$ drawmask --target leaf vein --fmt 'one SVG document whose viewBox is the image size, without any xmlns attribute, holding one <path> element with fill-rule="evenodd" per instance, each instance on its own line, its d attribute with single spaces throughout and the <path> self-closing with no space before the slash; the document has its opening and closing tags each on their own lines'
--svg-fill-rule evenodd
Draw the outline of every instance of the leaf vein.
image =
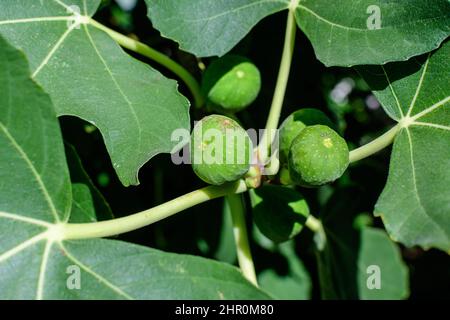
<svg viewBox="0 0 450 320">
<path fill-rule="evenodd" d="M 21 243 L 15 247 L 5 252 L 0 255 L 0 263 L 2 263 L 12 257 L 26 249 L 42 240 L 47 238 L 47 231 L 45 231 Z"/>
<path fill-rule="evenodd" d="M 132 102 L 128 98 L 114 76 L 112 70 L 111 70 L 101 54 L 98 49 L 89 31 L 88 26 L 84 25 L 84 29 L 91 44 L 100 60 L 104 66 L 112 81 L 116 88 L 127 104 L 132 114 L 139 132 L 138 137 L 139 137 L 138 146 L 138 150 L 141 151 L 142 139 L 142 130 L 140 122 L 135 110 L 134 110 Z"/>
<path fill-rule="evenodd" d="M 7 128 L 0 121 L 0 127 L 7 138 L 11 143 L 14 148 L 19 154 L 20 156 L 25 162 L 32 173 L 40 188 L 52 214 L 57 222 L 61 222 L 60 221 L 56 208 L 52 199 L 40 175 L 32 162 L 25 152 L 20 146 L 14 138 L 9 132 Z"/>
<path fill-rule="evenodd" d="M 48 261 L 49 254 L 53 243 L 52 241 L 47 241 L 46 244 L 40 267 L 38 281 L 37 285 L 36 300 L 41 300 L 43 299 L 45 280 L 45 273 L 47 269 Z"/>
<path fill-rule="evenodd" d="M 72 25 L 66 30 L 58 40 L 52 48 L 47 55 L 33 73 L 31 78 L 35 78 L 44 67 L 45 67 L 56 52 L 68 36 L 75 27 L 75 24 Z"/>
<path fill-rule="evenodd" d="M 447 97 L 428 108 L 417 114 L 411 118 L 414 121 L 430 113 L 436 109 L 444 105 L 449 101 L 450 101 L 450 96 L 447 96 Z"/>
<path fill-rule="evenodd" d="M 19 24 L 24 23 L 45 22 L 54 22 L 69 21 L 74 20 L 76 19 L 72 16 L 54 16 L 50 17 L 45 17 L 27 18 L 10 20 L 6 20 L 0 21 L 0 26 L 2 25 Z"/>
<path fill-rule="evenodd" d="M 410 125 L 422 126 L 435 128 L 439 129 L 446 130 L 450 131 L 450 126 L 447 126 L 436 124 L 424 122 L 414 122 Z"/>
<path fill-rule="evenodd" d="M 420 92 L 423 84 L 423 81 L 425 77 L 427 71 L 430 58 L 431 54 L 428 54 L 428 56 L 425 63 L 417 88 L 415 94 L 411 103 L 408 111 L 407 116 L 408 117 L 410 116 L 414 107 Z"/>
<path fill-rule="evenodd" d="M 52 224 L 46 222 L 41 220 L 30 218 L 18 215 L 19 214 L 14 214 L 6 212 L 1 212 L 0 210 L 0 218 L 4 218 L 8 219 L 15 220 L 23 222 L 27 222 L 27 223 L 36 225 L 49 228 Z"/>
<path fill-rule="evenodd" d="M 385 77 L 388 83 L 390 90 L 391 91 L 393 95 L 400 113 L 401 118 L 403 118 L 404 117 L 403 110 L 401 106 L 400 102 L 396 93 L 393 87 L 389 77 L 384 66 L 381 66 L 382 69 Z"/>
<path fill-rule="evenodd" d="M 94 271 L 77 259 L 64 247 L 62 243 L 59 243 L 60 247 L 64 252 L 68 258 L 78 265 L 88 273 L 90 274 L 100 282 L 102 283 L 116 293 L 124 297 L 129 300 L 133 300 L 135 299 L 123 291 L 118 287 Z"/>
<path fill-rule="evenodd" d="M 226 15 L 231 14 L 259 5 L 267 3 L 275 3 L 277 2 L 282 3 L 286 3 L 286 8 L 288 8 L 288 3 L 285 1 L 264 0 L 263 0 L 257 2 L 255 2 L 238 7 L 231 10 L 222 12 L 213 16 L 197 19 L 185 19 L 182 21 L 191 22 L 197 22 L 210 21 L 221 17 Z M 176 19 L 180 17 L 173 17 L 172 19 Z"/>
</svg>

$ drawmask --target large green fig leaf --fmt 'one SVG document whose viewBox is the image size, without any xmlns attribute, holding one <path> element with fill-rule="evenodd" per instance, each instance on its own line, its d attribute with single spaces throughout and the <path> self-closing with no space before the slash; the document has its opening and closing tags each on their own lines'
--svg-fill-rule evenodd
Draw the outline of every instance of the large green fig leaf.
<svg viewBox="0 0 450 320">
<path fill-rule="evenodd" d="M 450 61 L 450 42 L 446 42 L 435 52 L 419 58 L 414 58 L 407 62 L 389 64 L 385 66 L 364 67 L 359 69 L 390 117 L 399 123 L 401 128 L 395 140 L 391 158 L 389 177 L 385 188 L 376 205 L 375 214 L 382 217 L 388 232 L 392 238 L 409 246 L 419 245 L 425 248 L 435 247 L 450 251 Z"/>
<path fill-rule="evenodd" d="M 290 8 L 295 11 L 297 23 L 313 44 L 318 59 L 328 66 L 348 66 L 366 64 L 383 64 L 387 62 L 404 60 L 433 50 L 450 35 L 450 3 L 446 0 L 411 0 L 395 1 L 373 0 L 301 0 L 146 0 L 148 7 L 148 15 L 155 27 L 165 36 L 178 42 L 182 48 L 199 56 L 222 56 L 233 48 L 262 18 L 279 11 Z"/>
<path fill-rule="evenodd" d="M 348 66 L 366 64 L 383 64 L 387 62 L 405 60 L 411 57 L 428 52 L 438 47 L 450 34 L 450 2 L 446 0 L 405 0 L 397 1 L 375 0 L 301 0 L 296 11 L 296 16 L 298 24 L 308 37 L 312 43 L 318 59 L 328 66 Z"/>
<path fill-rule="evenodd" d="M 204 299 L 208 298 L 225 299 L 264 299 L 270 297 L 245 280 L 236 267 L 196 257 L 164 253 L 160 251 L 112 240 L 65 240 L 63 227 L 69 220 L 72 213 L 78 221 L 86 221 L 93 217 L 94 203 L 88 195 L 89 185 L 76 183 L 72 191 L 64 151 L 64 147 L 55 112 L 50 99 L 29 77 L 29 68 L 23 55 L 0 37 L 0 275 L 0 299 Z M 81 205 L 74 210 L 72 195 Z"/>
<path fill-rule="evenodd" d="M 148 7 L 148 15 L 155 27 L 166 37 L 177 41 L 181 48 L 200 57 L 213 56 L 222 56 L 233 48 L 260 20 L 269 15 L 287 8 L 290 0 L 145 0 Z"/>
<path fill-rule="evenodd" d="M 327 203 L 321 217 L 326 237 L 325 246 L 317 250 L 317 254 L 321 292 L 323 299 L 405 299 L 408 295 L 408 269 L 402 260 L 399 248 L 392 242 L 384 231 L 367 226 L 355 227 L 354 222 L 358 213 L 359 201 L 362 201 L 361 192 L 355 188 L 345 188 L 337 191 Z"/>
<path fill-rule="evenodd" d="M 189 127 L 188 101 L 177 92 L 176 82 L 165 78 L 160 73 L 127 55 L 107 34 L 93 26 L 90 19 L 97 9 L 100 0 L 73 0 L 64 2 L 60 0 L 43 0 L 39 1 L 19 0 L 2 0 L 0 4 L 0 33 L 11 43 L 25 52 L 29 60 L 33 78 L 50 94 L 58 115 L 73 115 L 88 121 L 100 129 L 117 174 L 124 185 L 138 184 L 138 171 L 150 158 L 159 153 L 171 151 L 174 145 L 170 138 L 174 129 Z"/>
</svg>

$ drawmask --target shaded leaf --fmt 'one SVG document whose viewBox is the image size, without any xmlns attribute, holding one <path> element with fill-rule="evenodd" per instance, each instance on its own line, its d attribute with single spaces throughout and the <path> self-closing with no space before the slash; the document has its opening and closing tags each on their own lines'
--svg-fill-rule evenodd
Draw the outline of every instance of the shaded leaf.
<svg viewBox="0 0 450 320">
<path fill-rule="evenodd" d="M 253 209 L 253 218 L 260 231 L 268 238 L 275 242 L 284 242 L 294 237 L 301 231 L 306 220 L 309 215 L 309 208 L 307 202 L 300 193 L 293 189 L 286 187 L 271 185 L 267 185 L 260 188 L 256 189 L 250 191 L 251 200 Z"/>
<path fill-rule="evenodd" d="M 237 255 L 234 237 L 232 220 L 229 206 L 228 201 L 223 201 L 222 220 L 220 231 L 220 236 L 218 241 L 218 245 L 214 253 L 214 258 L 227 263 L 234 264 L 237 259 Z"/>
<path fill-rule="evenodd" d="M 84 169 L 80 159 L 75 149 L 72 145 L 65 143 L 65 152 L 70 173 L 70 178 L 74 186 L 79 185 L 77 188 L 81 199 L 86 199 L 83 201 L 88 201 L 92 204 L 92 208 L 87 211 L 92 211 L 92 214 L 89 214 L 89 220 L 91 221 L 113 219 L 113 214 L 111 208 L 99 190 L 97 189 L 87 173 Z M 69 222 L 82 222 L 80 221 L 75 221 L 73 210 Z M 86 191 L 86 186 L 88 188 L 89 196 Z M 75 195 L 73 201 L 77 201 Z M 72 191 L 75 194 L 75 190 Z"/>
<path fill-rule="evenodd" d="M 274 269 L 267 269 L 261 272 L 258 276 L 260 287 L 264 289 L 277 299 L 290 300 L 305 300 L 311 298 L 311 289 L 312 285 L 310 277 L 306 269 L 301 260 L 297 257 L 293 247 L 294 243 L 292 242 L 280 244 L 278 248 L 288 261 L 288 268 L 289 266 L 288 274 L 278 274 Z"/>
<path fill-rule="evenodd" d="M 347 188 L 339 191 L 330 199 L 322 216 L 325 233 L 327 238 L 325 247 L 317 252 L 320 285 L 322 297 L 326 299 L 405 299 L 408 295 L 408 270 L 402 260 L 399 249 L 388 237 L 384 231 L 370 227 L 362 226 L 358 229 L 353 228 L 353 222 L 358 213 L 359 190 L 352 188 Z"/>
<path fill-rule="evenodd" d="M 97 219 L 91 192 L 88 186 L 80 183 L 72 184 L 72 205 L 71 214 L 69 219 L 70 223 L 84 223 L 93 222 L 97 221 Z"/>
</svg>

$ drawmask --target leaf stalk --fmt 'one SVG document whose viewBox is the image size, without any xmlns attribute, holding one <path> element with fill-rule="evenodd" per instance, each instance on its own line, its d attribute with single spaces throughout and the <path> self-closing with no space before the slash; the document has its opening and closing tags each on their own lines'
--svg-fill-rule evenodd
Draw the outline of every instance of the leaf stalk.
<svg viewBox="0 0 450 320">
<path fill-rule="evenodd" d="M 370 156 L 380 151 L 388 146 L 393 143 L 394 139 L 402 127 L 398 124 L 385 133 L 371 142 L 358 148 L 351 151 L 349 157 L 351 163 L 361 160 Z"/>
<path fill-rule="evenodd" d="M 261 163 L 266 163 L 269 157 L 270 147 L 274 138 L 273 131 L 277 129 L 286 92 L 291 67 L 295 43 L 295 38 L 297 29 L 294 10 L 289 10 L 288 14 L 283 51 L 275 90 L 268 117 L 264 134 L 258 147 L 259 157 Z"/>
<path fill-rule="evenodd" d="M 225 199 L 228 203 L 231 212 L 235 242 L 239 266 L 244 276 L 252 283 L 258 287 L 256 274 L 253 260 L 249 244 L 245 216 L 245 210 L 241 195 L 237 194 L 228 194 Z"/>
<path fill-rule="evenodd" d="M 245 183 L 242 179 L 238 181 L 220 186 L 209 186 L 189 193 L 150 209 L 124 217 L 99 222 L 74 224 L 70 223 L 61 225 L 61 232 L 63 240 L 109 237 L 121 234 L 141 228 L 149 225 L 171 216 L 179 212 L 206 201 L 232 194 L 245 192 L 247 188 Z"/>
</svg>

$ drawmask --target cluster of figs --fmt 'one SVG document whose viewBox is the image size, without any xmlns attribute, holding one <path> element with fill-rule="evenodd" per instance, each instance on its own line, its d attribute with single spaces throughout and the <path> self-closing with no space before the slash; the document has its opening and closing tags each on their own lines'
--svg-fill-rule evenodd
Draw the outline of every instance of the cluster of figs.
<svg viewBox="0 0 450 320">
<path fill-rule="evenodd" d="M 241 179 L 247 174 L 252 164 L 253 144 L 248 134 L 235 119 L 234 113 L 241 111 L 251 104 L 257 97 L 261 88 L 261 77 L 258 68 L 248 59 L 235 55 L 228 55 L 215 61 L 206 69 L 201 87 L 208 102 L 208 109 L 230 116 L 215 114 L 207 116 L 197 123 L 193 130 L 191 137 L 191 157 L 193 169 L 197 176 L 209 184 L 219 185 Z M 280 162 L 279 179 L 282 184 L 289 185 L 297 185 L 305 187 L 317 187 L 331 182 L 342 176 L 349 164 L 349 151 L 346 141 L 335 131 L 333 122 L 320 110 L 306 108 L 296 111 L 286 118 L 279 129 L 279 158 Z M 207 152 L 209 157 L 214 156 L 214 161 L 203 161 Z M 233 139 L 228 139 L 232 135 Z"/>
</svg>

